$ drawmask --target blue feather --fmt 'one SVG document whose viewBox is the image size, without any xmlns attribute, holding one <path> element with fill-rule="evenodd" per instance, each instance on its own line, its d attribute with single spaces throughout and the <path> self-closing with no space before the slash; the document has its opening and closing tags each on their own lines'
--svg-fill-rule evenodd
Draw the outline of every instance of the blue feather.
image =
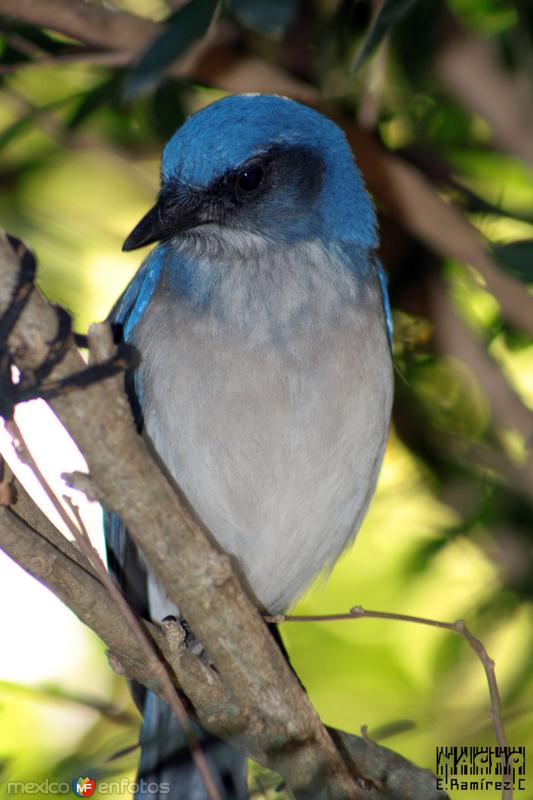
<svg viewBox="0 0 533 800">
<path fill-rule="evenodd" d="M 144 710 L 144 718 L 140 737 L 141 757 L 137 779 L 138 787 L 135 800 L 144 800 L 167 797 L 173 800 L 206 800 L 206 790 L 201 777 L 191 757 L 189 744 L 181 727 L 169 706 L 152 692 L 147 692 Z M 196 724 L 191 722 L 191 728 L 206 760 L 212 778 L 221 796 L 229 800 L 244 800 L 247 796 L 246 761 L 240 753 L 208 733 Z"/>
<path fill-rule="evenodd" d="M 111 322 L 122 326 L 122 334 L 125 341 L 130 341 L 132 331 L 138 323 L 151 300 L 161 276 L 165 261 L 165 248 L 161 246 L 154 249 L 145 260 L 133 279 L 115 305 L 109 317 Z"/>
<path fill-rule="evenodd" d="M 391 350 L 393 345 L 393 322 L 388 289 L 388 278 L 381 263 L 378 260 L 377 264 L 379 280 L 382 294 L 382 298 L 385 315 L 388 339 Z"/>
</svg>

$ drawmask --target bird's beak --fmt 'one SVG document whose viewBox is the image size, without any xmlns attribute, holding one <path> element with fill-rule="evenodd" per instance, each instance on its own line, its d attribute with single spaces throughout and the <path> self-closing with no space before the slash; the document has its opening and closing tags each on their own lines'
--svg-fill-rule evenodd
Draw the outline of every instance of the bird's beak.
<svg viewBox="0 0 533 800">
<path fill-rule="evenodd" d="M 169 238 L 177 233 L 194 227 L 202 222 L 201 211 L 199 204 L 192 201 L 192 197 L 185 197 L 181 200 L 170 201 L 170 198 L 161 197 L 156 204 L 139 222 L 127 238 L 122 247 L 122 251 L 129 251 Z"/>
</svg>

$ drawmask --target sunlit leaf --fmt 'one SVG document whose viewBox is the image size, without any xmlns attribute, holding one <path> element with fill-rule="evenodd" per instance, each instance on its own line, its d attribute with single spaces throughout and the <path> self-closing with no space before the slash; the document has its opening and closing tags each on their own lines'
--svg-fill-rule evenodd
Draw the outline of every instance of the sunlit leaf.
<svg viewBox="0 0 533 800">
<path fill-rule="evenodd" d="M 453 189 L 457 190 L 459 194 L 459 198 L 470 212 L 491 214 L 525 222 L 533 224 L 533 215 L 530 213 L 523 212 L 498 205 L 487 200 L 456 181 L 451 185 Z"/>
<path fill-rule="evenodd" d="M 477 0 L 473 2 L 469 0 L 449 0 L 449 4 L 453 14 L 468 29 L 474 30 L 484 36 L 493 36 L 511 29 L 520 20 L 524 26 L 524 33 L 528 30 L 528 2 L 494 2 L 494 0 Z M 520 12 L 522 5 L 524 10 Z"/>
<path fill-rule="evenodd" d="M 157 83 L 162 72 L 189 47 L 204 35 L 212 19 L 218 4 L 218 0 L 191 0 L 169 17 L 162 33 L 148 47 L 132 69 L 127 80 L 124 92 L 127 99 L 131 99 L 139 93 L 147 90 Z"/>
<path fill-rule="evenodd" d="M 0 150 L 7 146 L 12 141 L 25 132 L 33 123 L 39 114 L 38 109 L 35 109 L 25 114 L 14 121 L 0 132 Z"/>
<path fill-rule="evenodd" d="M 12 123 L 6 126 L 0 133 L 0 150 L 4 148 L 11 142 L 21 135 L 37 121 L 40 116 L 71 101 L 74 97 L 67 97 L 39 107 L 32 108 L 24 114 L 19 117 Z"/>
<path fill-rule="evenodd" d="M 411 554 L 406 560 L 404 566 L 405 575 L 411 578 L 416 575 L 420 575 L 426 572 L 431 561 L 447 546 L 449 540 L 445 535 L 440 537 L 431 539 L 416 547 Z"/>
<path fill-rule="evenodd" d="M 496 246 L 492 249 L 498 262 L 509 272 L 515 276 L 526 282 L 533 283 L 533 240 L 522 240 Z"/>
<path fill-rule="evenodd" d="M 474 374 L 458 359 L 449 357 L 414 369 L 410 377 L 411 386 L 434 429 L 455 440 L 456 446 L 466 447 L 467 443 L 479 440 L 485 431 L 489 422 L 489 409 L 486 398 Z"/>
<path fill-rule="evenodd" d="M 357 71 L 375 48 L 376 48 L 388 32 L 411 8 L 415 4 L 416 0 L 384 0 L 384 1 L 373 21 L 365 40 L 352 65 L 352 71 Z"/>
<path fill-rule="evenodd" d="M 231 5 L 237 15 L 245 24 L 271 35 L 280 35 L 285 31 L 294 18 L 298 4 L 297 0 L 272 0 L 268 2 L 261 0 L 231 0 Z"/>
<path fill-rule="evenodd" d="M 35 48 L 35 52 L 46 53 L 50 55 L 57 55 L 66 50 L 73 50 L 72 45 L 67 45 L 63 42 L 50 36 L 46 31 L 27 25 L 11 25 L 0 39 L 2 47 L 1 51 L 2 63 L 7 64 L 32 61 L 31 51 Z"/>
</svg>

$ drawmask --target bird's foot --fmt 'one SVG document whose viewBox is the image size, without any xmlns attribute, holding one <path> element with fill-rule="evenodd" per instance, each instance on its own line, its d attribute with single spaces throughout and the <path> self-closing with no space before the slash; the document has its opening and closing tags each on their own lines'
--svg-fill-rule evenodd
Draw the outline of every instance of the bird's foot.
<svg viewBox="0 0 533 800">
<path fill-rule="evenodd" d="M 211 666 L 211 662 L 208 657 L 206 651 L 201 643 L 196 637 L 187 621 L 182 618 L 178 619 L 175 615 L 168 615 L 162 620 L 162 624 L 168 637 L 170 632 L 177 632 L 182 637 L 182 641 L 185 646 L 191 653 L 199 658 L 206 664 Z"/>
<path fill-rule="evenodd" d="M 34 280 L 36 272 L 36 261 L 33 254 L 23 242 L 12 236 L 7 237 L 18 259 L 19 271 L 10 302 L 0 318 L 0 416 L 6 420 L 12 420 L 15 406 L 19 403 L 38 398 L 48 400 L 94 383 L 116 374 L 126 369 L 130 361 L 130 350 L 126 344 L 120 344 L 114 356 L 107 360 L 60 379 L 48 379 L 56 365 L 61 361 L 72 342 L 71 318 L 67 311 L 59 306 L 55 306 L 58 318 L 58 327 L 56 336 L 48 345 L 48 354 L 38 367 L 22 371 L 17 382 L 12 373 L 13 359 L 9 339 L 26 306 L 34 286 Z M 85 337 L 75 335 L 76 340 L 82 347 L 86 341 Z"/>
</svg>

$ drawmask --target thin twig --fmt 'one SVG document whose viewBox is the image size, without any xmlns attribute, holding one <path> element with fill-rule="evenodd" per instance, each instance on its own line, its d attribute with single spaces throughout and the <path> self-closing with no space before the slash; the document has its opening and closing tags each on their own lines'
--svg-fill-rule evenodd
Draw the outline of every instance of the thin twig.
<svg viewBox="0 0 533 800">
<path fill-rule="evenodd" d="M 462 636 L 481 661 L 486 674 L 491 700 L 492 715 L 494 723 L 495 734 L 499 745 L 503 747 L 508 746 L 503 728 L 501 702 L 495 675 L 494 662 L 490 657 L 481 641 L 473 636 L 462 619 L 450 622 L 410 615 L 364 609 L 360 606 L 355 606 L 346 613 L 323 615 L 285 615 L 265 616 L 265 620 L 270 623 L 297 622 L 317 622 L 351 620 L 365 618 L 386 619 L 419 624 L 449 630 Z"/>
<path fill-rule="evenodd" d="M 462 636 L 482 663 L 487 680 L 491 705 L 491 716 L 496 738 L 499 745 L 504 748 L 508 747 L 503 725 L 501 700 L 495 673 L 495 664 L 488 654 L 486 649 L 482 642 L 471 633 L 462 619 L 451 622 L 443 621 L 422 617 L 382 611 L 368 610 L 360 606 L 355 606 L 345 613 L 322 615 L 285 615 L 265 616 L 265 621 L 272 623 L 297 622 L 318 622 L 352 620 L 364 618 L 385 619 L 425 625 L 451 631 Z M 503 789 L 502 800 L 511 800 L 513 796 L 512 789 Z"/>
<path fill-rule="evenodd" d="M 215 783 L 209 765 L 192 729 L 187 713 L 164 664 L 157 654 L 134 613 L 108 572 L 99 554 L 92 544 L 77 507 L 70 498 L 65 498 L 76 520 L 76 525 L 72 520 L 35 461 L 18 425 L 13 419 L 6 423 L 6 428 L 10 434 L 19 455 L 25 464 L 29 466 L 80 548 L 97 571 L 99 577 L 113 599 L 117 607 L 124 617 L 144 654 L 148 666 L 162 686 L 164 699 L 172 709 L 182 728 L 192 756 L 206 788 L 210 800 L 222 800 Z"/>
<path fill-rule="evenodd" d="M 12 63 L 0 64 L 0 75 L 5 75 L 37 67 L 38 68 L 45 66 L 59 67 L 80 62 L 93 66 L 118 67 L 129 64 L 132 60 L 132 54 L 127 51 L 118 50 L 106 51 L 91 51 L 80 48 L 70 52 L 33 61 L 19 61 Z"/>
</svg>

